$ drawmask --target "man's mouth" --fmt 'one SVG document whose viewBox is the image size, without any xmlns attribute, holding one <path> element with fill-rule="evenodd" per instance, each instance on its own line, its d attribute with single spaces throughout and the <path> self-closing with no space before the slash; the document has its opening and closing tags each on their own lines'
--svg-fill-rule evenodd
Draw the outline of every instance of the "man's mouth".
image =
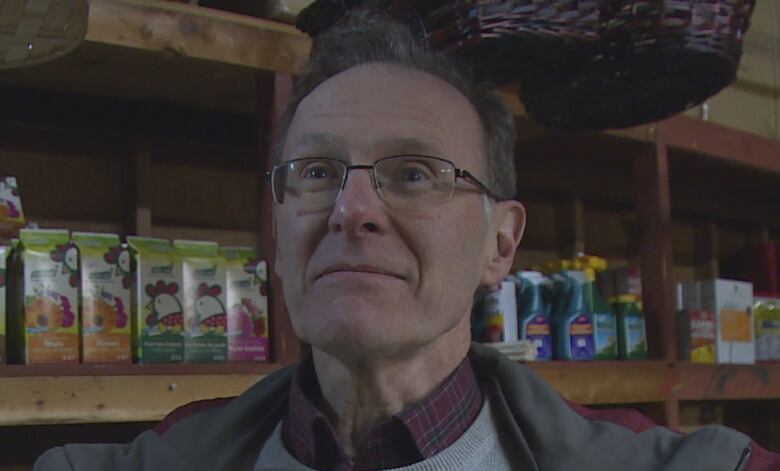
<svg viewBox="0 0 780 471">
<path fill-rule="evenodd" d="M 404 280 L 404 277 L 393 271 L 370 265 L 360 265 L 338 264 L 327 268 L 316 278 L 319 279 L 331 275 L 347 275 L 351 274 L 358 275 L 381 276 Z"/>
</svg>

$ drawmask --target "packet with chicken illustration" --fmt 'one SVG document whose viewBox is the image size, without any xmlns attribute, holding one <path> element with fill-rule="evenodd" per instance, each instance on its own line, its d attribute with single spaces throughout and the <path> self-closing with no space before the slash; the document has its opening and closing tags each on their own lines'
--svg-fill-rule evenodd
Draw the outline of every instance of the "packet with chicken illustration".
<svg viewBox="0 0 780 471">
<path fill-rule="evenodd" d="M 182 269 L 185 333 L 185 361 L 190 362 L 226 362 L 228 353 L 227 340 L 227 312 L 225 306 L 225 286 L 226 282 L 225 259 L 219 253 L 218 246 L 216 242 L 174 240 L 173 245 L 182 264 Z"/>
<path fill-rule="evenodd" d="M 127 241 L 131 252 L 135 267 L 131 289 L 133 354 L 136 361 L 140 363 L 175 363 L 184 361 L 184 318 L 181 264 L 170 242 L 162 239 L 128 236 Z"/>
<path fill-rule="evenodd" d="M 71 244 L 68 230 L 21 229 L 19 242 L 13 257 L 13 274 L 16 288 L 11 291 L 9 334 L 11 360 L 16 363 L 79 363 L 79 330 L 78 307 L 79 255 L 76 246 Z"/>
<path fill-rule="evenodd" d="M 243 247 L 220 248 L 220 251 L 226 260 L 228 323 L 228 357 L 230 362 L 244 362 L 267 361 L 269 349 L 268 324 L 268 282 L 266 262 L 258 259 L 255 249 Z"/>
<path fill-rule="evenodd" d="M 81 272 L 80 291 L 82 358 L 84 363 L 131 363 L 131 326 L 129 314 L 130 310 L 131 260 L 129 250 L 121 246 L 119 236 L 115 234 L 80 232 L 74 232 L 71 238 L 79 249 Z"/>
<path fill-rule="evenodd" d="M 16 178 L 10 177 L 0 177 L 0 239 L 9 239 L 18 237 L 18 232 L 25 224 L 25 220 Z"/>
</svg>

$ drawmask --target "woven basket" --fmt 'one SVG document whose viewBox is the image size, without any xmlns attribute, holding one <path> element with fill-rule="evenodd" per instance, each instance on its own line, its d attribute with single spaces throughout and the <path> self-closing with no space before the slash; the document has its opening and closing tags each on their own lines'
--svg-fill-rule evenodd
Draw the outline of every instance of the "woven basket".
<svg viewBox="0 0 780 471">
<path fill-rule="evenodd" d="M 85 37 L 88 17 L 88 0 L 0 0 L 0 69 L 15 68 L 47 61 L 64 55 L 76 48 Z"/>
<path fill-rule="evenodd" d="M 742 51 L 742 44 L 756 0 L 624 0 L 600 2 L 598 38 L 591 53 L 542 73 L 521 76 L 521 97 L 529 114 L 540 124 L 565 129 L 579 130 L 625 127 L 663 119 L 696 105 L 717 93 L 735 79 Z"/>
<path fill-rule="evenodd" d="M 699 103 L 716 93 L 734 80 L 741 55 L 742 43 L 756 0 L 376 0 L 372 3 L 407 21 L 417 15 L 416 22 L 432 46 L 464 59 L 474 65 L 478 79 L 499 85 L 512 80 L 520 80 L 522 99 L 530 116 L 543 125 L 567 129 L 600 129 L 630 126 L 662 119 Z M 301 14 L 297 25 L 314 37 L 337 21 L 347 10 L 365 4 L 360 0 L 318 0 Z"/>
</svg>

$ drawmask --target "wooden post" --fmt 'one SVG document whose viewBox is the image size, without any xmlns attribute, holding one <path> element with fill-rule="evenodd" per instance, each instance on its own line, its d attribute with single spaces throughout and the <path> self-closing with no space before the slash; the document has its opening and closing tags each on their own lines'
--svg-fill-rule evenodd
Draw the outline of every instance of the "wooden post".
<svg viewBox="0 0 780 471">
<path fill-rule="evenodd" d="M 256 81 L 257 96 L 258 146 L 258 167 L 260 210 L 258 217 L 259 233 L 259 254 L 268 262 L 270 329 L 273 361 L 283 364 L 295 363 L 302 357 L 302 344 L 293 331 L 284 300 L 281 282 L 274 270 L 275 256 L 275 244 L 272 225 L 273 202 L 270 189 L 270 183 L 266 177 L 266 171 L 272 168 L 272 149 L 275 135 L 282 112 L 289 98 L 292 87 L 292 75 L 284 73 L 259 72 Z"/>
<path fill-rule="evenodd" d="M 666 146 L 660 142 L 652 146 L 644 147 L 635 158 L 634 178 L 637 194 L 637 209 L 641 227 L 640 246 L 640 257 L 643 291 L 643 302 L 646 319 L 649 353 L 651 357 L 672 362 L 676 360 L 676 329 L 673 288 L 671 276 L 673 256 L 668 157 Z"/>
<path fill-rule="evenodd" d="M 637 194 L 637 210 L 641 227 L 640 244 L 640 258 L 642 278 L 643 304 L 646 320 L 649 354 L 653 358 L 659 358 L 671 363 L 676 360 L 676 317 L 672 282 L 673 254 L 671 208 L 669 177 L 669 165 L 666 145 L 657 141 L 655 145 L 643 147 L 635 159 L 634 178 Z M 673 428 L 679 426 L 679 401 L 673 396 L 664 401 L 665 424 Z"/>
<path fill-rule="evenodd" d="M 585 253 L 584 230 L 584 212 L 582 199 L 577 197 L 571 197 L 556 206 L 556 212 L 558 240 L 558 254 L 563 258 L 574 258 L 580 253 Z"/>
<path fill-rule="evenodd" d="M 152 207 L 153 193 L 151 158 L 151 145 L 144 140 L 136 145 L 133 154 L 130 158 L 129 167 L 127 222 L 126 232 L 133 235 L 152 236 Z"/>
<path fill-rule="evenodd" d="M 695 272 L 696 278 L 701 280 L 708 279 L 714 279 L 719 277 L 718 232 L 717 225 L 711 221 L 695 228 L 695 255 Z"/>
</svg>

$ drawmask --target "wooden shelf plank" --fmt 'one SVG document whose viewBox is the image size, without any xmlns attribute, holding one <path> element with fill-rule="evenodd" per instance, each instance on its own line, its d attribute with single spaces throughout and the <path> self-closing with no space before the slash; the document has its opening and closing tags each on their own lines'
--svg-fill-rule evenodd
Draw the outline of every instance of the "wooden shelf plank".
<svg viewBox="0 0 780 471">
<path fill-rule="evenodd" d="M 571 362 L 561 361 L 552 362 L 533 362 L 525 364 L 545 379 L 568 400 L 584 405 L 641 403 L 662 402 L 669 396 L 668 369 L 663 361 L 642 361 L 638 362 L 620 361 Z"/>
<path fill-rule="evenodd" d="M 673 369 L 673 384 L 672 388 L 674 396 L 681 400 L 743 400 L 766 399 L 780 399 L 780 363 L 759 363 L 755 365 L 706 365 L 686 363 L 677 363 Z"/>
<path fill-rule="evenodd" d="M 203 399 L 236 396 L 267 375 L 282 367 L 278 364 L 258 363 L 251 364 L 91 365 L 8 365 L 0 367 L 0 426 L 50 424 L 157 421 L 180 405 Z M 539 374 L 567 399 L 585 405 L 617 405 L 678 401 L 780 399 L 780 363 L 763 363 L 756 365 L 706 365 L 682 363 L 670 364 L 663 361 L 609 361 L 575 362 L 553 361 L 525 363 L 527 367 Z"/>
<path fill-rule="evenodd" d="M 91 42 L 163 53 L 174 56 L 186 57 L 267 70 L 294 72 L 300 70 L 309 53 L 311 42 L 309 38 L 292 26 L 252 17 L 180 3 L 155 0 L 91 0 L 86 40 Z"/>
<path fill-rule="evenodd" d="M 45 364 L 23 365 L 0 365 L 0 378 L 7 377 L 29 377 L 92 376 L 145 376 L 168 375 L 267 375 L 279 369 L 281 365 L 274 363 L 256 362 L 258 363 L 201 363 L 141 364 Z"/>
<path fill-rule="evenodd" d="M 684 116 L 677 116 L 658 123 L 658 131 L 659 139 L 670 147 L 682 150 L 704 154 L 713 158 L 750 167 L 761 170 L 780 174 L 780 141 L 715 124 Z"/>
<path fill-rule="evenodd" d="M 279 368 L 277 364 L 252 364 L 202 365 L 71 365 L 5 366 L 0 369 L 0 426 L 47 424 L 157 421 L 181 405 L 199 400 L 239 395 L 266 375 Z"/>
<path fill-rule="evenodd" d="M 239 375 L 161 375 L 139 376 L 78 376 L 40 377 L 36 376 L 0 377 L 0 426 L 47 424 L 158 421 L 179 406 L 198 400 L 239 395 L 265 375 Z"/>
</svg>

